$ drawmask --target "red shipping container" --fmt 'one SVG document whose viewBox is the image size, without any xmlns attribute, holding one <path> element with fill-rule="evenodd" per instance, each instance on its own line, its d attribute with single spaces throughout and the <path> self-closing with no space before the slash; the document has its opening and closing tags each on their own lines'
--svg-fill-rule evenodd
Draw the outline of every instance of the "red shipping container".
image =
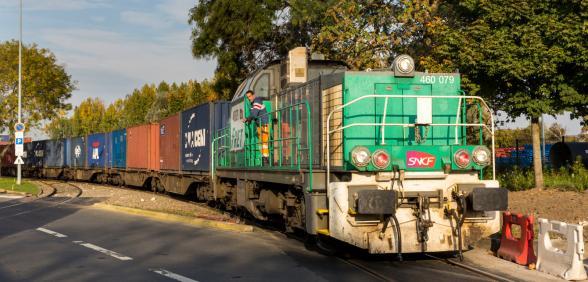
<svg viewBox="0 0 588 282">
<path fill-rule="evenodd" d="M 132 169 L 142 169 L 159 171 L 159 124 L 149 124 L 147 125 L 143 125 L 127 128 L 127 168 Z"/>
<path fill-rule="evenodd" d="M 160 170 L 180 170 L 180 118 L 179 113 L 164 119 L 159 122 L 160 146 Z"/>
<path fill-rule="evenodd" d="M 14 144 L 9 144 L 11 145 L 1 145 L 0 148 L 0 154 L 4 153 L 2 156 L 1 160 L 2 164 L 2 167 L 6 167 L 13 166 L 16 159 L 15 154 L 15 149 Z"/>
</svg>

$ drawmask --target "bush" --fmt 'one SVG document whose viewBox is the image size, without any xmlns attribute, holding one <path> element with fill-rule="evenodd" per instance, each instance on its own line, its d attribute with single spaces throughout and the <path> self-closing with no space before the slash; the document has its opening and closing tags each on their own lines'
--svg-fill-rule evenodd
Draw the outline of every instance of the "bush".
<svg viewBox="0 0 588 282">
<path fill-rule="evenodd" d="M 588 189 L 588 169 L 586 169 L 580 161 L 576 161 L 570 168 L 560 168 L 559 170 L 551 169 L 544 170 L 544 187 L 582 192 Z M 509 189 L 511 191 L 521 191 L 533 188 L 534 186 L 534 174 L 532 169 L 521 169 L 515 166 L 510 170 L 502 173 L 498 175 L 498 179 L 502 187 Z"/>
</svg>

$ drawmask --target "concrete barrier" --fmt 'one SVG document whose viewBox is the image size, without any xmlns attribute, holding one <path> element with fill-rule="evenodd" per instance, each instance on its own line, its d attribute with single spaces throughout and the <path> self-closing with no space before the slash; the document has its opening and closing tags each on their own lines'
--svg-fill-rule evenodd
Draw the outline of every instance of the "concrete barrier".
<svg viewBox="0 0 588 282">
<path fill-rule="evenodd" d="M 539 232 L 538 251 L 537 270 L 554 275 L 558 276 L 567 280 L 582 280 L 587 279 L 587 274 L 583 264 L 584 245 L 583 238 L 583 225 L 569 224 L 564 222 L 552 221 L 545 219 L 539 219 Z M 553 241 L 548 232 L 553 232 L 564 236 L 567 242 L 565 250 L 554 247 Z"/>
</svg>

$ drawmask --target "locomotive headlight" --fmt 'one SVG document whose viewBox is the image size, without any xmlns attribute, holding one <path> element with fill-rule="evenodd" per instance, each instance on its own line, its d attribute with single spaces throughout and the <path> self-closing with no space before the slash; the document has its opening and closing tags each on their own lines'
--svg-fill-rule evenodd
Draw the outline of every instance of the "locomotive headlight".
<svg viewBox="0 0 588 282">
<path fill-rule="evenodd" d="M 454 155 L 454 160 L 456 164 L 459 168 L 466 168 L 470 163 L 470 156 L 468 152 L 464 149 L 459 149 Z"/>
<path fill-rule="evenodd" d="M 389 165 L 390 161 L 390 157 L 386 151 L 382 150 L 378 150 L 376 151 L 375 151 L 372 157 L 372 162 L 374 166 L 380 169 L 384 169 L 385 168 Z"/>
<path fill-rule="evenodd" d="M 393 68 L 395 77 L 396 76 L 414 76 L 414 70 L 415 66 L 414 61 L 410 56 L 406 55 L 401 55 L 397 57 L 396 57 L 393 63 Z"/>
<path fill-rule="evenodd" d="M 473 159 L 476 164 L 484 166 L 490 164 L 491 158 L 491 152 L 486 147 L 478 146 L 473 151 L 472 156 L 473 154 Z"/>
<path fill-rule="evenodd" d="M 368 165 L 371 159 L 370 153 L 368 149 L 364 147 L 357 147 L 353 149 L 351 153 L 352 157 L 352 162 L 358 167 L 364 167 Z"/>
</svg>

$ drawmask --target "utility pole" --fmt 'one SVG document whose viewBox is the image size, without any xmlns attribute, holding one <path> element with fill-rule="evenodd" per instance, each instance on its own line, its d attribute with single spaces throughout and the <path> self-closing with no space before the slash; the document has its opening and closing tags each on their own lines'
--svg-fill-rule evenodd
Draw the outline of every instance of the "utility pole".
<svg viewBox="0 0 588 282">
<path fill-rule="evenodd" d="M 22 85 L 22 0 L 20 0 L 19 21 L 19 54 L 18 87 L 18 124 L 21 124 L 21 107 Z M 21 165 L 19 162 L 17 165 L 17 177 L 16 184 L 19 185 L 21 184 Z"/>
</svg>

